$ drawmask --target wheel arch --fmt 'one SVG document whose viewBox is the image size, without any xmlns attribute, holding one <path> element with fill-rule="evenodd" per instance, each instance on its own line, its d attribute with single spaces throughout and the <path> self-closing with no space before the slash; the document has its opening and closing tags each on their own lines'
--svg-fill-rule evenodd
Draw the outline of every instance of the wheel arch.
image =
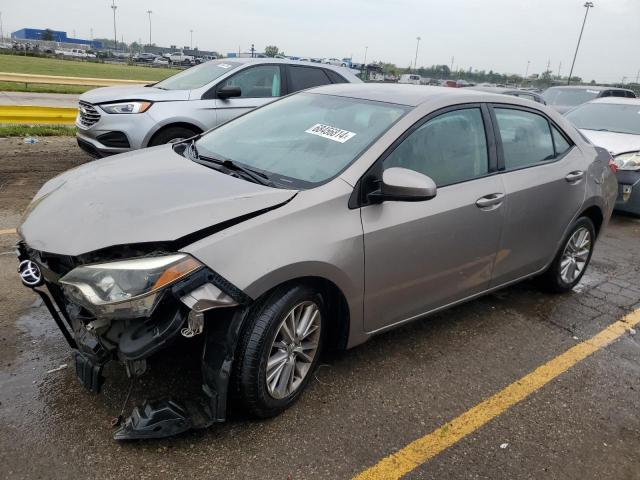
<svg viewBox="0 0 640 480">
<path fill-rule="evenodd" d="M 604 216 L 602 210 L 599 206 L 595 205 L 591 205 L 582 211 L 578 217 L 586 217 L 590 219 L 594 225 L 596 235 L 596 239 L 598 237 L 604 222 Z"/>
<path fill-rule="evenodd" d="M 150 132 L 145 139 L 144 144 L 145 147 L 148 147 L 152 142 L 155 137 L 162 132 L 170 128 L 178 127 L 187 128 L 193 130 L 197 135 L 205 131 L 205 129 L 192 122 L 185 120 L 172 120 L 157 126 L 154 130 Z"/>
</svg>

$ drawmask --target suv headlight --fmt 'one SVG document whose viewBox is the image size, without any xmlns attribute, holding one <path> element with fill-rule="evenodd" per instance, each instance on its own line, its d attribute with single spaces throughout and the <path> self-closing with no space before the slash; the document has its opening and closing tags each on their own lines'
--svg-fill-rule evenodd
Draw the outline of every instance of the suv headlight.
<svg viewBox="0 0 640 480">
<path fill-rule="evenodd" d="M 619 170 L 640 170 L 640 152 L 630 152 L 628 153 L 620 154 L 614 158 Z"/>
<path fill-rule="evenodd" d="M 82 306 L 99 318 L 133 318 L 150 316 L 161 296 L 161 290 L 201 268 L 202 264 L 187 254 L 171 254 L 167 255 L 79 266 L 61 278 L 60 283 L 63 290 L 70 300 Z"/>
<path fill-rule="evenodd" d="M 125 102 L 119 103 L 105 104 L 99 105 L 106 113 L 113 114 L 129 114 L 142 113 L 149 109 L 153 102 L 143 101 L 133 101 L 131 102 Z"/>
</svg>

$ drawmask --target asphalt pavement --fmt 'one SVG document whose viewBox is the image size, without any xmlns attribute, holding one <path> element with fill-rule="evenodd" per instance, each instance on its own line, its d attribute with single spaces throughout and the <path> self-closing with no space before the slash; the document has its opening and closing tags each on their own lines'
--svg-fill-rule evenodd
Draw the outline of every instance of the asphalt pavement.
<svg viewBox="0 0 640 480">
<path fill-rule="evenodd" d="M 0 478 L 21 479 L 47 478 L 232 479 L 350 479 L 436 430 L 435 442 L 446 442 L 461 415 L 473 423 L 465 435 L 407 471 L 405 479 L 640 479 L 640 335 L 629 329 L 544 383 L 520 401 L 502 406 L 491 419 L 477 420 L 476 407 L 577 346 L 585 343 L 640 306 L 640 219 L 616 215 L 598 244 L 588 273 L 574 292 L 564 295 L 543 294 L 531 280 L 379 336 L 353 350 L 325 357 L 309 388 L 297 404 L 277 418 L 263 421 L 250 420 L 237 411 L 227 423 L 166 440 L 119 443 L 112 440 L 111 418 L 119 414 L 130 384 L 121 368 L 111 364 L 103 394 L 97 397 L 85 392 L 74 377 L 69 348 L 35 295 L 20 284 L 11 247 L 18 237 L 8 232 L 0 236 Z M 0 232 L 13 229 L 32 195 L 48 177 L 89 160 L 73 143 L 73 138 L 44 140 L 35 145 L 0 139 Z M 127 413 L 134 404 L 175 392 L 185 396 L 199 389 L 197 347 L 185 340 L 152 363 L 149 374 L 134 382 Z"/>
</svg>

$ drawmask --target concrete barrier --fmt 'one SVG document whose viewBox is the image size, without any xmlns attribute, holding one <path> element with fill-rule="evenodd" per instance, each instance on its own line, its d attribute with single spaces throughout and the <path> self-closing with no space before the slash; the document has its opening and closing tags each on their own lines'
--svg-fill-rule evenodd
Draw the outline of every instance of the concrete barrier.
<svg viewBox="0 0 640 480">
<path fill-rule="evenodd" d="M 28 106 L 0 105 L 0 124 L 45 125 L 74 125 L 77 113 L 77 108 L 72 108 L 50 107 Z"/>
</svg>

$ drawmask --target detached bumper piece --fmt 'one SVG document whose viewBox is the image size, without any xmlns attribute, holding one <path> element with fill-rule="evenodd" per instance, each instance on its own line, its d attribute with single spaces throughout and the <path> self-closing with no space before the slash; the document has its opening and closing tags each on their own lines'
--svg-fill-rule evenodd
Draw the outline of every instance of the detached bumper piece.
<svg viewBox="0 0 640 480">
<path fill-rule="evenodd" d="M 76 374 L 79 381 L 88 391 L 95 394 L 99 393 L 104 380 L 102 375 L 103 365 L 94 363 L 89 357 L 76 350 L 73 352 L 75 363 Z"/>
<path fill-rule="evenodd" d="M 173 400 L 162 400 L 155 402 L 146 402 L 142 405 L 134 408 L 132 413 L 121 428 L 114 433 L 114 440 L 131 440 L 170 437 L 194 429 L 200 429 L 209 427 L 214 423 L 210 408 L 206 405 L 193 402 L 182 404 Z"/>
</svg>

